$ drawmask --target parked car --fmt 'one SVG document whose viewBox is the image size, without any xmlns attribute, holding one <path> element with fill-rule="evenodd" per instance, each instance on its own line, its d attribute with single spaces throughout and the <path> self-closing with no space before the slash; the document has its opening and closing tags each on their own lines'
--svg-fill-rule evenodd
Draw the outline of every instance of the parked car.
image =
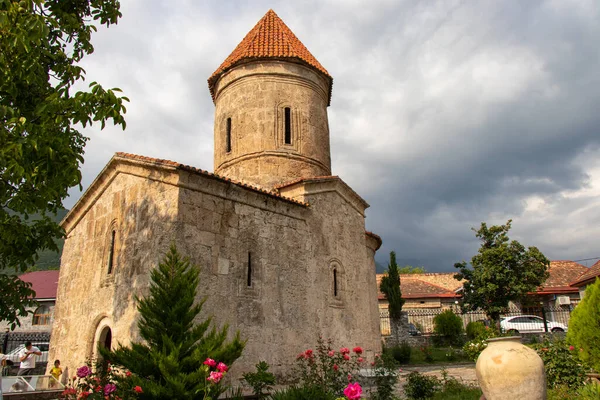
<svg viewBox="0 0 600 400">
<path fill-rule="evenodd" d="M 532 315 L 520 315 L 516 316 L 502 318 L 500 325 L 503 332 L 525 333 L 534 332 L 545 332 L 544 322 L 543 318 Z M 548 331 L 555 332 L 567 332 L 567 326 L 560 323 L 546 320 Z"/>
<path fill-rule="evenodd" d="M 408 331 L 409 335 L 414 336 L 418 336 L 422 335 L 421 331 L 412 323 L 409 323 L 408 326 Z"/>
<path fill-rule="evenodd" d="M 6 360 L 13 365 L 18 367 L 20 364 L 18 353 L 25 347 L 24 344 L 22 344 L 10 352 L 6 354 Z M 32 343 L 33 346 L 39 348 L 40 352 L 42 353 L 41 356 L 37 356 L 36 362 L 42 361 L 46 362 L 48 358 L 49 345 L 48 341 L 44 343 Z"/>
</svg>

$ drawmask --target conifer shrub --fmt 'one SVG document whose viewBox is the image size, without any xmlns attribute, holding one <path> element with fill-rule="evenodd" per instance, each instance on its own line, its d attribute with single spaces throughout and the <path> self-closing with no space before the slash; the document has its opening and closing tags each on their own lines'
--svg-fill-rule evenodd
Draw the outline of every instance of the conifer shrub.
<svg viewBox="0 0 600 400">
<path fill-rule="evenodd" d="M 228 325 L 218 330 L 213 326 L 211 317 L 198 322 L 196 318 L 201 311 L 204 301 L 196 302 L 196 295 L 199 282 L 199 269 L 179 254 L 176 248 L 173 244 L 159 266 L 151 272 L 150 294 L 145 298 L 141 299 L 136 296 L 140 318 L 137 325 L 143 342 L 135 342 L 127 347 L 120 345 L 113 351 L 101 350 L 103 357 L 128 372 L 127 380 L 143 388 L 142 399 L 176 399 L 180 400 L 205 399 L 217 399 L 225 390 L 221 382 L 229 367 L 242 353 L 245 344 L 236 333 L 232 340 L 228 341 Z"/>
<path fill-rule="evenodd" d="M 486 327 L 484 323 L 480 321 L 472 321 L 467 324 L 466 329 L 466 335 L 469 341 L 470 340 L 471 340 L 479 338 L 485 335 L 486 333 Z"/>
<path fill-rule="evenodd" d="M 464 331 L 462 319 L 451 310 L 448 309 L 435 316 L 434 321 L 435 344 L 440 345 L 461 345 L 464 343 L 463 336 Z"/>
<path fill-rule="evenodd" d="M 576 306 L 571 315 L 567 335 L 567 340 L 578 352 L 581 359 L 589 364 L 596 372 L 600 372 L 600 278 L 597 278 L 595 283 L 587 286 L 584 297 L 580 303 Z"/>
</svg>

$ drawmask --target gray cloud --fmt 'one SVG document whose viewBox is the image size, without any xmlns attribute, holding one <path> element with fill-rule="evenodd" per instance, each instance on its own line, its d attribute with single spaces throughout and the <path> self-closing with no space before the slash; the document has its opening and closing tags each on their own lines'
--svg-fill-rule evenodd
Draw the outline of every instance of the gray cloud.
<svg viewBox="0 0 600 400">
<path fill-rule="evenodd" d="M 399 259 L 423 264 L 430 270 L 451 270 L 454 262 L 472 257 L 478 245 L 470 228 L 482 222 L 501 223 L 513 218 L 513 237 L 528 245 L 536 245 L 552 259 L 575 259 L 600 256 L 597 245 L 600 223 L 600 138 L 597 105 L 600 99 L 600 52 L 596 51 L 600 35 L 600 5 L 594 0 L 573 2 L 553 1 L 461 1 L 416 2 L 412 1 L 242 2 L 171 2 L 131 0 L 123 3 L 123 17 L 118 26 L 99 30 L 94 39 L 96 53 L 84 62 L 89 81 L 98 80 L 108 87 L 121 87 L 130 99 L 127 131 L 87 129 L 90 140 L 86 154 L 83 185 L 89 185 L 115 151 L 124 151 L 179 161 L 212 171 L 213 105 L 205 81 L 267 10 L 273 8 L 334 77 L 333 101 L 329 110 L 333 169 L 371 204 L 366 226 L 382 236 L 385 244 L 376 257 L 384 263 L 390 250 L 396 250 Z M 80 194 L 75 190 L 67 204 L 71 206 Z"/>
</svg>

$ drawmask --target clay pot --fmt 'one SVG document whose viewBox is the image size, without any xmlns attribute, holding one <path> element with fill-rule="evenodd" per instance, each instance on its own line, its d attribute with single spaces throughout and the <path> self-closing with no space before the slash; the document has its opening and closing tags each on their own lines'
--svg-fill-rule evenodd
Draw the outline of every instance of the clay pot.
<svg viewBox="0 0 600 400">
<path fill-rule="evenodd" d="M 535 351 L 521 344 L 520 336 L 489 339 L 487 348 L 483 350 L 477 360 L 476 367 L 477 378 L 486 400 L 516 400 L 520 399 L 535 400 L 546 400 L 546 381 L 543 361 Z"/>
</svg>

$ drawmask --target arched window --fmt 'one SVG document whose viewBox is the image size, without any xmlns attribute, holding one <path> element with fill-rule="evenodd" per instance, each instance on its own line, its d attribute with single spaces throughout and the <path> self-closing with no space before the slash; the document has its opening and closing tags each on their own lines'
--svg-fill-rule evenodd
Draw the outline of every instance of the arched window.
<svg viewBox="0 0 600 400">
<path fill-rule="evenodd" d="M 284 140 L 285 144 L 292 144 L 291 120 L 291 108 L 285 106 L 284 111 Z"/>
<path fill-rule="evenodd" d="M 33 317 L 32 325 L 49 325 L 51 316 L 50 315 L 50 308 L 46 305 L 42 305 L 35 310 Z"/>
<path fill-rule="evenodd" d="M 247 275 L 247 286 L 250 287 L 252 286 L 252 261 L 251 252 L 248 252 L 248 256 Z"/>
<path fill-rule="evenodd" d="M 333 285 L 334 297 L 337 297 L 338 295 L 338 287 L 337 274 L 337 270 L 335 267 L 333 270 Z"/>
<path fill-rule="evenodd" d="M 101 346 L 106 349 L 110 350 L 112 345 L 112 332 L 110 328 L 111 327 L 104 327 L 101 332 L 99 337 L 98 346 Z"/>
<path fill-rule="evenodd" d="M 232 147 L 231 144 L 231 133 L 232 125 L 231 118 L 227 118 L 226 123 L 226 144 L 225 149 L 227 153 L 231 152 Z"/>
</svg>

